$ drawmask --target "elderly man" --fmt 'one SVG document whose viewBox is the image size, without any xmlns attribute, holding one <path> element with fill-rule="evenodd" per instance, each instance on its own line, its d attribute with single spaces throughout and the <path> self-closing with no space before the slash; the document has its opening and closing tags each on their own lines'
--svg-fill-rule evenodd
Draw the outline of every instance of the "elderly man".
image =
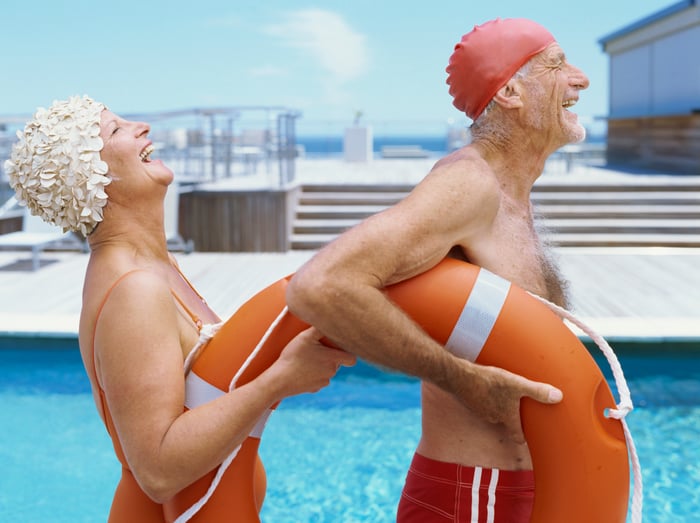
<svg viewBox="0 0 700 523">
<path fill-rule="evenodd" d="M 292 279 L 287 296 L 290 309 L 345 349 L 369 361 L 422 378 L 422 435 L 407 477 L 398 512 L 398 522 L 492 521 L 513 523 L 529 521 L 534 497 L 534 480 L 530 455 L 521 430 L 519 403 L 524 395 L 549 404 L 560 401 L 562 392 L 549 385 L 532 382 L 500 369 L 476 365 L 456 358 L 428 336 L 382 294 L 382 288 L 430 269 L 448 255 L 483 267 L 532 292 L 563 305 L 565 301 L 565 288 L 535 226 L 530 198 L 531 188 L 542 172 L 548 156 L 563 145 L 582 140 L 586 132 L 570 109 L 578 100 L 579 92 L 588 86 L 588 77 L 568 62 L 561 48 L 547 29 L 527 19 L 496 19 L 475 27 L 457 43 L 446 70 L 454 105 L 472 119 L 472 143 L 438 161 L 422 182 L 400 203 L 351 229 L 314 256 Z"/>
</svg>

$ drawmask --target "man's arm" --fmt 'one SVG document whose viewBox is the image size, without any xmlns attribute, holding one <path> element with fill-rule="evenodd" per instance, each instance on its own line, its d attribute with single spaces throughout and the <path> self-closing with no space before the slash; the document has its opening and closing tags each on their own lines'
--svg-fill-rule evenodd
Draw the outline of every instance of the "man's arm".
<svg viewBox="0 0 700 523">
<path fill-rule="evenodd" d="M 487 231 L 497 210 L 499 195 L 492 181 L 477 176 L 467 177 L 452 164 L 435 170 L 403 201 L 391 208 L 366 220 L 328 245 L 298 271 L 288 286 L 287 299 L 291 311 L 317 328 L 340 347 L 366 360 L 431 382 L 458 397 L 463 403 L 489 421 L 506 423 L 512 430 L 515 439 L 522 440 L 519 415 L 519 403 L 522 396 L 531 396 L 540 401 L 548 401 L 552 387 L 532 382 L 501 369 L 483 367 L 455 357 L 429 336 L 385 296 L 382 288 L 426 271 L 442 260 L 454 245 L 465 245 Z"/>
</svg>

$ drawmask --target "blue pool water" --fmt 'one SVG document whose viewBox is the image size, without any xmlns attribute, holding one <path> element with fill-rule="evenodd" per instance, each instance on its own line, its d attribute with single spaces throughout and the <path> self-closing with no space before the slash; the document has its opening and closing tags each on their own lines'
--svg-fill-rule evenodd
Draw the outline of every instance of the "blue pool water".
<svg viewBox="0 0 700 523">
<path fill-rule="evenodd" d="M 415 380 L 383 374 L 361 364 L 354 369 L 343 370 L 329 387 L 316 394 L 286 399 L 268 423 L 260 450 L 268 473 L 268 493 L 262 515 L 263 521 L 279 523 L 336 522 L 392 522 L 405 473 L 419 435 L 419 387 Z M 73 350 L 0 349 L 3 363 L 0 372 L 0 521 L 68 523 L 105 521 L 119 469 L 108 437 L 97 416 L 77 351 Z M 700 352 L 681 352 L 658 356 L 620 356 L 637 408 L 628 419 L 642 463 L 645 488 L 644 521 L 654 523 L 700 522 L 700 443 Z"/>
</svg>

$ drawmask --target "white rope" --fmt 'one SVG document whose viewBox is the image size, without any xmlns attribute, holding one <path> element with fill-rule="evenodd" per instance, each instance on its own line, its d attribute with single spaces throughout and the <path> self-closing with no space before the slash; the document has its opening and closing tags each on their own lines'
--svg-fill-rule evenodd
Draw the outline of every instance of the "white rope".
<svg viewBox="0 0 700 523">
<path fill-rule="evenodd" d="M 224 323 L 222 322 L 212 324 L 206 324 L 202 325 L 197 343 L 187 356 L 184 363 L 184 370 L 186 376 L 189 373 L 194 362 L 208 342 L 218 331 Z"/>
<path fill-rule="evenodd" d="M 185 523 L 191 519 L 207 502 L 213 494 L 220 482 L 223 475 L 240 451 L 241 445 L 238 445 L 226 458 L 219 467 L 215 476 L 206 493 L 195 503 L 179 516 L 174 523 Z M 237 382 L 240 377 L 260 351 L 270 336 L 287 312 L 288 308 L 285 306 L 273 323 L 269 327 L 254 349 L 236 373 L 232 379 L 229 386 L 229 391 L 234 390 Z"/>
<path fill-rule="evenodd" d="M 569 321 L 582 330 L 598 347 L 606 358 L 613 374 L 620 400 L 615 409 L 606 409 L 604 413 L 606 417 L 621 420 L 632 463 L 633 475 L 633 491 L 631 507 L 631 523 L 641 523 L 642 519 L 643 495 L 643 483 L 640 462 L 632 436 L 625 419 L 626 415 L 634 409 L 630 392 L 621 366 L 615 353 L 606 340 L 591 328 L 565 309 L 533 293 L 529 294 L 546 305 L 560 317 Z"/>
</svg>

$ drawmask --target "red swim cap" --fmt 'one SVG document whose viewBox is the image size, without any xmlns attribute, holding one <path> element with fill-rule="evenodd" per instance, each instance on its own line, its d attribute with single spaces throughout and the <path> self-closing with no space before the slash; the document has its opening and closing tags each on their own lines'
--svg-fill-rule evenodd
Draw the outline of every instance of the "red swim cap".
<svg viewBox="0 0 700 523">
<path fill-rule="evenodd" d="M 466 113 L 472 120 L 476 120 L 493 97 L 529 59 L 544 49 L 555 40 L 551 33 L 539 24 L 527 19 L 502 19 L 498 18 L 475 27 L 457 43 L 446 70 L 448 74 L 449 93 L 453 96 L 453 103 L 456 108 Z"/>
</svg>

